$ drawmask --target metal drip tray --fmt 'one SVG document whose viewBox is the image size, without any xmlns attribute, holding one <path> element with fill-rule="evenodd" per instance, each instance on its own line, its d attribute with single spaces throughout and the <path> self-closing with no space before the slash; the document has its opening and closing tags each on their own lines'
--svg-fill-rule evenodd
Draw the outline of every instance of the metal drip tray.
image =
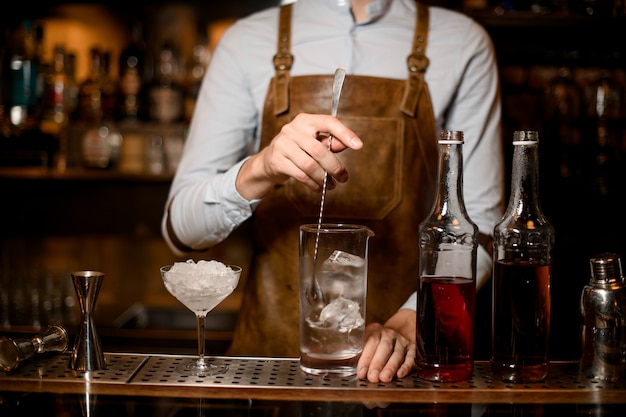
<svg viewBox="0 0 626 417">
<path fill-rule="evenodd" d="M 208 357 L 229 367 L 225 373 L 206 377 L 189 375 L 178 370 L 182 363 L 195 357 L 187 355 L 161 355 L 105 354 L 107 369 L 88 373 L 71 371 L 68 367 L 69 353 L 25 363 L 12 373 L 0 373 L 0 389 L 14 391 L 84 392 L 86 386 L 93 393 L 132 395 L 246 399 L 291 400 L 295 397 L 303 399 L 313 398 L 317 401 L 385 401 L 392 397 L 395 402 L 502 403 L 528 403 L 532 402 L 551 403 L 626 403 L 626 383 L 612 383 L 582 379 L 577 376 L 577 365 L 573 363 L 553 363 L 547 380 L 541 383 L 527 384 L 510 384 L 495 380 L 490 376 L 487 362 L 476 362 L 473 379 L 457 383 L 434 383 L 421 380 L 414 375 L 388 383 L 372 383 L 354 378 L 313 377 L 302 372 L 297 358 Z"/>
<path fill-rule="evenodd" d="M 189 375 L 176 369 L 191 357 L 150 357 L 134 378 L 133 382 L 145 384 L 169 384 L 183 386 L 211 386 L 215 385 L 237 387 L 281 387 L 285 388 L 290 387 L 356 387 L 360 384 L 357 378 L 320 378 L 306 375 L 301 371 L 298 359 L 275 359 L 220 357 L 213 358 L 215 364 L 228 365 L 228 372 L 211 376 L 199 376 Z"/>
<path fill-rule="evenodd" d="M 127 384 L 134 374 L 149 357 L 142 355 L 118 354 L 105 354 L 106 369 L 88 372 L 84 371 L 75 371 L 69 368 L 70 357 L 69 352 L 61 355 L 51 356 L 42 360 L 30 361 L 23 364 L 15 371 L 7 374 L 0 373 L 0 385 L 6 379 L 21 382 L 33 381 L 58 383 L 63 382 L 85 384 L 84 382 L 110 384 Z"/>
</svg>

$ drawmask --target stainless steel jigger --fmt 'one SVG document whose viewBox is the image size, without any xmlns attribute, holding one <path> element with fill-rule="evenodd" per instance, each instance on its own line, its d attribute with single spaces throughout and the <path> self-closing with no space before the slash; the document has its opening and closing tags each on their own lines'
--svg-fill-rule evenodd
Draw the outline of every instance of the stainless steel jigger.
<svg viewBox="0 0 626 417">
<path fill-rule="evenodd" d="M 74 272 L 71 274 L 81 311 L 81 323 L 75 339 L 69 365 L 71 369 L 78 371 L 90 371 L 106 369 L 105 359 L 92 317 L 97 297 L 104 277 L 104 273 L 96 271 L 85 270 Z"/>
<path fill-rule="evenodd" d="M 65 352 L 68 346 L 68 335 L 65 329 L 59 325 L 51 325 L 43 332 L 38 334 L 31 338 L 18 338 L 12 339 L 5 336 L 0 337 L 0 370 L 9 372 L 17 368 L 19 364 L 37 354 L 53 352 Z"/>
</svg>

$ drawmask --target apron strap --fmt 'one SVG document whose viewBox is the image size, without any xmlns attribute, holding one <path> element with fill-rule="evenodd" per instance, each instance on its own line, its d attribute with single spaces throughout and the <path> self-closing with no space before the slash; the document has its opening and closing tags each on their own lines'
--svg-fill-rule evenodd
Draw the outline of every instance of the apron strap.
<svg viewBox="0 0 626 417">
<path fill-rule="evenodd" d="M 427 5 L 417 2 L 417 19 L 415 35 L 413 43 L 412 53 L 407 57 L 407 65 L 409 73 L 404 94 L 400 108 L 403 113 L 410 117 L 415 117 L 419 99 L 423 91 L 424 79 L 424 75 L 429 64 L 429 60 L 425 55 L 427 40 L 429 21 L 429 10 Z"/>
<path fill-rule="evenodd" d="M 291 21 L 292 3 L 284 6 L 280 9 L 277 52 L 273 59 L 275 70 L 276 71 L 274 89 L 275 87 L 275 103 L 274 114 L 277 116 L 287 111 L 289 107 L 289 101 L 288 97 L 289 91 L 289 84 L 290 76 L 289 72 L 292 66 L 294 58 L 290 51 L 290 37 Z"/>
<path fill-rule="evenodd" d="M 427 40 L 429 20 L 429 11 L 428 6 L 416 0 L 417 8 L 417 18 L 416 27 L 411 55 L 407 59 L 407 63 L 409 74 L 405 91 L 400 108 L 403 113 L 410 117 L 415 117 L 419 99 L 423 91 L 424 79 L 424 74 L 429 64 L 429 60 L 425 55 Z M 290 77 L 289 72 L 292 66 L 294 58 L 290 50 L 290 38 L 292 3 L 281 7 L 279 18 L 278 43 L 277 52 L 274 56 L 273 60 L 276 73 L 274 86 L 275 92 L 275 100 L 274 115 L 277 116 L 289 110 L 289 83 Z"/>
</svg>

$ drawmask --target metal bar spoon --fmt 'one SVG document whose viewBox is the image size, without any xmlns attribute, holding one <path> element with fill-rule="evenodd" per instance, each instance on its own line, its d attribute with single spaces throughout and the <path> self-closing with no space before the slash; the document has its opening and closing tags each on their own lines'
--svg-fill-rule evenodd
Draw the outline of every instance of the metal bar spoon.
<svg viewBox="0 0 626 417">
<path fill-rule="evenodd" d="M 322 308 L 325 304 L 323 293 L 316 278 L 316 274 L 319 242 L 319 236 L 321 228 L 328 179 L 329 173 L 325 172 L 321 197 L 320 207 L 314 251 L 313 268 L 311 280 L 311 285 L 307 295 L 308 299 L 311 304 Z M 345 77 L 345 68 L 339 67 L 335 72 L 333 84 L 331 116 L 336 117 L 337 115 L 339 101 Z M 332 140 L 333 138 L 331 134 L 328 139 L 328 149 L 331 150 Z"/>
</svg>

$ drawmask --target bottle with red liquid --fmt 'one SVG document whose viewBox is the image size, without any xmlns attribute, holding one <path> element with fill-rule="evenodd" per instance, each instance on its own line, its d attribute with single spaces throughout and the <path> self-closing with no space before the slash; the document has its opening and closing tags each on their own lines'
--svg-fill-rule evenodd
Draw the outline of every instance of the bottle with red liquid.
<svg viewBox="0 0 626 417">
<path fill-rule="evenodd" d="M 463 197 L 463 169 L 462 146 L 464 142 L 463 132 L 445 130 L 440 133 L 437 194 L 431 213 L 419 226 L 420 275 L 417 308 L 417 352 L 416 357 L 417 375 L 422 379 L 439 382 L 452 382 L 470 379 L 473 373 L 474 359 L 474 312 L 476 289 L 476 270 L 478 239 L 478 226 L 468 217 Z"/>
<path fill-rule="evenodd" d="M 554 238 L 554 229 L 544 215 L 540 203 L 539 194 L 538 131 L 515 131 L 514 135 L 511 192 L 508 206 L 501 221 L 494 227 L 492 355 L 490 362 L 491 374 L 499 380 L 516 383 L 526 383 L 542 381 L 547 377 L 549 365 L 549 340 L 551 313 L 551 287 Z"/>
</svg>

